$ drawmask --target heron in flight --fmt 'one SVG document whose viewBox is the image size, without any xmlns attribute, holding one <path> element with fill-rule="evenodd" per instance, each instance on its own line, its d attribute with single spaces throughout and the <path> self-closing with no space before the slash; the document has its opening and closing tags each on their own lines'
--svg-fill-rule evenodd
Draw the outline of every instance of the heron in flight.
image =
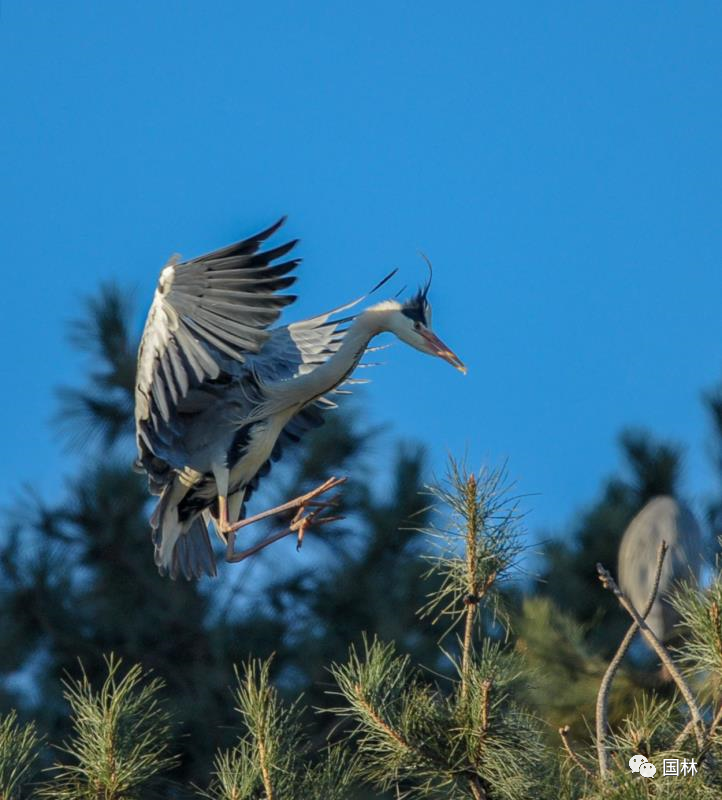
<svg viewBox="0 0 722 800">
<path fill-rule="evenodd" d="M 309 493 L 249 518 L 245 514 L 246 503 L 284 449 L 298 441 L 304 432 L 322 423 L 324 410 L 336 406 L 328 397 L 348 382 L 375 335 L 388 331 L 419 351 L 441 358 L 465 373 L 461 360 L 433 333 L 428 298 L 431 276 L 425 286 L 404 303 L 389 299 L 354 315 L 339 316 L 369 296 L 317 316 L 280 327 L 271 327 L 296 296 L 278 293 L 296 282 L 291 273 L 301 260 L 283 260 L 297 242 L 293 241 L 261 252 L 261 245 L 281 227 L 285 217 L 265 231 L 224 248 L 186 262 L 174 257 L 162 270 L 139 347 L 135 393 L 137 466 L 147 473 L 151 493 L 160 497 L 151 519 L 156 563 L 161 574 L 189 579 L 216 575 L 215 559 L 207 529 L 211 518 L 226 548 L 226 561 L 237 562 L 290 532 L 297 532 L 300 541 L 310 523 L 322 524 L 338 517 L 321 515 L 333 502 L 319 498 L 346 480 L 333 477 Z M 235 550 L 236 531 L 250 523 L 289 511 L 296 513 L 287 529 L 240 553 Z M 392 272 L 371 291 L 378 289 L 393 276 Z"/>
</svg>

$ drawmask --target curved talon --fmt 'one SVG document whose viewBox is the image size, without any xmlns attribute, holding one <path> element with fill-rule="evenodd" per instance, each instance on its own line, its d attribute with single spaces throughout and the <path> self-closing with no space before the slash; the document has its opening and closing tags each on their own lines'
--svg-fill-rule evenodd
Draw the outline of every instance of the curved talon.
<svg viewBox="0 0 722 800">
<path fill-rule="evenodd" d="M 297 536 L 296 549 L 297 553 L 301 549 L 305 533 L 306 528 L 310 524 L 309 520 L 310 514 L 309 517 L 305 517 L 300 520 L 297 530 Z"/>
<path fill-rule="evenodd" d="M 317 526 L 342 519 L 344 518 L 339 515 L 334 515 L 323 517 L 318 516 L 323 510 L 335 504 L 330 503 L 315 503 L 316 509 L 302 517 L 302 515 L 305 509 L 304 505 L 300 508 L 289 527 L 291 532 L 297 532 L 297 538 L 296 551 L 301 549 L 306 530 L 313 525 Z"/>
</svg>

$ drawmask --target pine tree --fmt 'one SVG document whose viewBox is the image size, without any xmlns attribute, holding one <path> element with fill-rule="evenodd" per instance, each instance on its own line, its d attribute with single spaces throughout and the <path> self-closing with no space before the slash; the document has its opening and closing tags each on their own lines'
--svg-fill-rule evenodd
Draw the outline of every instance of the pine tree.
<svg viewBox="0 0 722 800">
<path fill-rule="evenodd" d="M 231 565 L 220 581 L 197 584 L 159 579 L 153 562 L 148 523 L 150 508 L 145 480 L 133 471 L 132 404 L 136 346 L 133 305 L 118 287 L 106 286 L 85 304 L 84 315 L 71 327 L 71 342 L 87 356 L 86 384 L 61 390 L 58 422 L 82 461 L 77 475 L 69 480 L 64 499 L 49 504 L 38 492 L 27 493 L 0 543 L 0 678 L 18 674 L 31 676 L 33 692 L 22 691 L 27 682 L 0 685 L 0 709 L 18 708 L 24 717 L 34 717 L 40 730 L 55 742 L 70 734 L 61 682 L 81 658 L 88 680 L 95 685 L 105 679 L 104 653 L 117 652 L 127 663 L 140 664 L 165 680 L 177 728 L 182 731 L 180 780 L 204 780 L 216 747 L 229 739 L 234 716 L 228 693 L 229 666 L 254 656 L 266 659 L 275 651 L 274 673 L 282 676 L 285 696 L 306 692 L 310 702 L 321 702 L 327 663 L 343 656 L 349 642 L 364 629 L 400 638 L 417 604 L 419 565 L 412 533 L 397 530 L 419 508 L 424 452 L 413 445 L 390 454 L 382 480 L 365 481 L 370 469 L 364 449 L 379 433 L 343 409 L 328 413 L 327 424 L 301 442 L 294 457 L 275 467 L 270 485 L 279 493 L 259 498 L 272 504 L 284 491 L 293 492 L 333 472 L 352 475 L 342 497 L 346 521 L 309 536 L 300 556 L 289 540 L 242 565 Z M 305 718 L 316 738 L 323 738 L 325 724 L 308 712 Z M 282 552 L 289 566 L 279 577 L 263 565 L 276 561 Z M 426 646 L 424 639 L 408 637 L 406 647 Z"/>
<path fill-rule="evenodd" d="M 331 665 L 334 701 L 318 711 L 336 721 L 336 728 L 323 742 L 306 727 L 301 701 L 286 703 L 271 681 L 271 662 L 251 659 L 238 671 L 235 694 L 237 740 L 217 752 L 210 782 L 194 793 L 210 800 L 352 800 L 359 782 L 398 798 L 465 798 L 497 800 L 537 797 L 541 800 L 634 800 L 643 798 L 709 800 L 722 792 L 722 563 L 718 562 L 711 584 L 704 590 L 689 583 L 678 588 L 673 600 L 688 632 L 674 653 L 659 642 L 645 620 L 656 594 L 667 546 L 663 545 L 652 567 L 657 580 L 645 608 L 635 609 L 604 565 L 597 565 L 599 596 L 606 590 L 629 618 L 628 628 L 597 686 L 595 734 L 591 743 L 577 742 L 567 726 L 559 728 L 560 744 L 552 748 L 545 739 L 542 720 L 524 706 L 525 688 L 536 679 L 533 669 L 504 631 L 508 623 L 503 588 L 523 555 L 516 506 L 501 472 L 470 473 L 452 463 L 447 483 L 430 489 L 440 505 L 423 530 L 438 546 L 427 558 L 430 592 L 421 613 L 441 628 L 436 662 L 423 665 L 372 634 L 351 647 L 346 660 Z M 110 659 L 99 691 L 85 674 L 64 684 L 73 728 L 53 769 L 25 796 L 122 800 L 159 795 L 180 797 L 183 790 L 165 771 L 174 764 L 170 720 L 158 698 L 162 685 L 135 665 L 122 676 L 119 662 Z M 666 665 L 676 690 L 667 699 L 654 692 L 642 694 L 617 723 L 610 721 L 609 702 L 621 661 L 636 633 L 640 633 Z M 21 786 L 30 776 L 38 743 L 33 727 L 21 727 L 11 715 L 0 724 L 0 785 L 9 797 L 22 797 Z M 634 773 L 627 764 L 633 755 L 650 763 Z M 444 662 L 452 667 L 445 675 L 438 670 Z M 677 764 L 676 774 L 670 774 L 666 764 Z M 566 638 L 562 624 L 557 642 Z"/>
<path fill-rule="evenodd" d="M 538 796 L 547 784 L 551 760 L 543 744 L 540 722 L 518 703 L 516 695 L 524 667 L 511 648 L 482 634 L 485 614 L 503 627 L 505 616 L 500 588 L 517 565 L 521 551 L 516 505 L 509 497 L 503 472 L 470 473 L 452 461 L 446 484 L 432 486 L 431 493 L 444 507 L 443 523 L 423 529 L 438 545 L 428 572 L 440 580 L 420 612 L 444 627 L 439 655 L 452 663 L 453 676 L 439 683 L 406 656 L 398 654 L 393 642 L 365 641 L 362 649 L 352 648 L 347 661 L 332 668 L 342 702 L 330 711 L 353 722 L 348 741 L 357 752 L 359 775 L 381 790 L 393 789 L 396 797 L 442 797 L 484 800 Z"/>
<path fill-rule="evenodd" d="M 383 482 L 365 449 L 374 432 L 352 415 L 336 413 L 273 475 L 276 492 L 288 495 L 336 470 L 354 475 L 342 497 L 347 521 L 313 536 L 314 562 L 303 560 L 273 581 L 263 577 L 263 556 L 230 573 L 224 587 L 161 581 L 149 553 L 148 499 L 143 480 L 132 471 L 132 391 L 136 341 L 132 306 L 123 291 L 105 286 L 73 330 L 73 341 L 91 357 L 87 385 L 61 391 L 59 422 L 82 454 L 82 465 L 60 503 L 49 504 L 37 493 L 28 493 L 0 544 L 0 677 L 24 676 L 25 680 L 3 681 L 0 701 L 38 722 L 22 724 L 13 710 L 0 717 L 0 797 L 181 798 L 202 792 L 215 799 L 319 798 L 398 797 L 547 798 L 571 800 L 648 798 L 712 798 L 722 792 L 720 727 L 722 718 L 722 579 L 718 568 L 708 590 L 682 587 L 675 601 L 688 632 L 674 652 L 649 642 L 674 679 L 666 688 L 650 680 L 644 659 L 621 665 L 633 634 L 642 627 L 645 609 L 632 609 L 612 578 L 619 538 L 629 520 L 651 495 L 678 492 L 679 448 L 633 433 L 622 438 L 629 476 L 607 482 L 599 502 L 582 515 L 570 541 L 547 547 L 546 583 L 526 599 L 506 581 L 522 555 L 515 507 L 498 472 L 469 473 L 453 464 L 446 484 L 432 488 L 438 512 L 420 494 L 425 466 L 423 448 L 408 444 L 390 455 Z M 628 770 L 627 759 L 639 752 L 659 767 L 665 758 L 695 759 L 698 775 L 645 778 Z M 52 771 L 37 773 L 49 760 L 39 731 L 62 748 Z M 718 391 L 706 397 L 718 442 L 721 404 Z M 233 662 L 246 664 L 239 670 L 234 704 L 228 690 Z M 126 673 L 102 655 L 114 651 L 134 666 Z M 719 528 L 719 501 L 711 500 L 708 520 Z M 162 679 L 170 719 L 158 705 Z M 597 560 L 613 571 L 593 571 Z M 215 752 L 214 778 L 207 780 Z"/>
</svg>

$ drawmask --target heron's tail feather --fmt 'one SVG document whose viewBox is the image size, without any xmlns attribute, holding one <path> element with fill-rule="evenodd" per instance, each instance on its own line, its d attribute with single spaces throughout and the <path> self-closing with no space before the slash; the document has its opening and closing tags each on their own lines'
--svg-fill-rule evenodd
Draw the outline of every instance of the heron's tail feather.
<svg viewBox="0 0 722 800">
<path fill-rule="evenodd" d="M 193 521 L 189 529 L 178 537 L 172 554 L 170 572 L 170 577 L 175 580 L 180 573 L 188 580 L 200 578 L 204 576 L 213 577 L 217 575 L 215 556 L 211 544 L 206 523 L 199 514 Z"/>
<path fill-rule="evenodd" d="M 177 504 L 171 500 L 172 491 L 167 486 L 150 520 L 153 531 L 153 542 L 155 546 L 155 562 L 162 576 L 168 575 L 174 580 L 181 576 L 189 580 L 200 578 L 204 576 L 216 577 L 215 557 L 211 544 L 206 523 L 202 515 L 195 516 L 190 523 L 179 520 Z"/>
</svg>

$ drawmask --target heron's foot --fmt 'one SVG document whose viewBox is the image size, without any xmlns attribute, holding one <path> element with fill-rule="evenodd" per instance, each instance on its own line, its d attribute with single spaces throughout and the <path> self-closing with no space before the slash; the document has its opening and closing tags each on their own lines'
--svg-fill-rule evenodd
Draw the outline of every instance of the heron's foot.
<svg viewBox="0 0 722 800">
<path fill-rule="evenodd" d="M 255 554 L 269 545 L 293 533 L 297 534 L 297 551 L 301 548 L 306 531 L 313 525 L 318 526 L 342 519 L 342 516 L 334 514 L 323 516 L 323 512 L 338 505 L 338 495 L 322 500 L 316 498 L 346 482 L 346 478 L 338 478 L 332 477 L 315 489 L 286 503 L 227 527 L 224 533 L 227 545 L 226 562 L 237 563 Z M 238 553 L 235 552 L 235 542 L 236 534 L 239 529 L 259 520 L 288 511 L 297 509 L 287 528 L 274 534 L 255 545 Z"/>
<path fill-rule="evenodd" d="M 272 516 L 298 509 L 317 507 L 321 505 L 329 506 L 336 505 L 337 501 L 335 497 L 328 500 L 318 501 L 314 499 L 344 483 L 348 479 L 331 477 L 315 489 L 288 502 L 235 523 L 228 522 L 226 500 L 219 497 L 219 514 L 213 516 L 214 526 L 217 533 L 222 542 L 227 545 L 229 535 L 253 523 Z M 298 513 L 292 522 L 298 522 Z"/>
<path fill-rule="evenodd" d="M 321 513 L 327 509 L 338 506 L 338 497 L 336 496 L 325 502 L 320 502 L 312 501 L 300 507 L 290 524 L 289 528 L 289 532 L 296 532 L 297 536 L 296 551 L 301 549 L 306 530 L 313 525 L 318 526 L 342 519 L 341 515 L 320 516 Z M 314 508 L 309 513 L 305 513 L 308 508 Z"/>
<path fill-rule="evenodd" d="M 288 502 L 250 517 L 244 519 L 236 523 L 228 525 L 223 528 L 225 535 L 236 532 L 240 529 L 263 519 L 296 509 L 300 510 L 306 507 L 313 507 L 317 497 L 345 483 L 347 479 L 345 477 L 341 478 L 331 477 L 315 489 Z M 329 505 L 331 501 L 324 501 L 324 504 Z"/>
</svg>

